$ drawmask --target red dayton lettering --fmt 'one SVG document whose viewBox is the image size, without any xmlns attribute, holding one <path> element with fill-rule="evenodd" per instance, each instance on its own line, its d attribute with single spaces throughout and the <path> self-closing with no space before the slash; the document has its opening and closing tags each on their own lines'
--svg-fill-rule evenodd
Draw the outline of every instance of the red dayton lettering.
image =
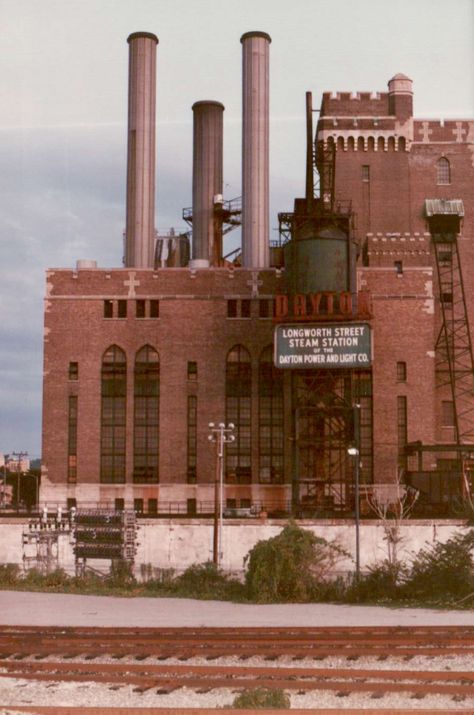
<svg viewBox="0 0 474 715">
<path fill-rule="evenodd" d="M 291 297 L 280 295 L 275 295 L 275 320 L 281 320 L 289 316 L 301 319 L 313 319 L 319 316 L 332 316 L 336 315 L 347 316 L 354 316 L 353 295 L 348 291 L 339 293 L 333 292 L 326 292 L 303 294 L 296 294 Z M 370 302 L 367 291 L 361 291 L 358 295 L 358 314 L 370 315 Z"/>
</svg>

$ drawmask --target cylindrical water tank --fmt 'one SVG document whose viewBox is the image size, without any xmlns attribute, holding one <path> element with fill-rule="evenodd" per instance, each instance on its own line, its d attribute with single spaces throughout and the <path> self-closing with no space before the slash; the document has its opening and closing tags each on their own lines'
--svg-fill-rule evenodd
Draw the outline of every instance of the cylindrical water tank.
<svg viewBox="0 0 474 715">
<path fill-rule="evenodd" d="M 307 231 L 301 231 L 297 240 L 292 240 L 284 246 L 285 260 L 285 273 L 291 293 L 343 292 L 350 290 L 349 243 L 346 233 L 336 227 L 330 227 L 324 228 L 316 233 L 316 235 L 309 225 Z"/>
</svg>

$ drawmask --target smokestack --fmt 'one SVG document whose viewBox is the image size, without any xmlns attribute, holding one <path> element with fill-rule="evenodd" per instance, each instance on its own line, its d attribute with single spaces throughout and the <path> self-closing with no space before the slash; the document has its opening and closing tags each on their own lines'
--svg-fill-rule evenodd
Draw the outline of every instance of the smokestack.
<svg viewBox="0 0 474 715">
<path fill-rule="evenodd" d="M 128 37 L 129 49 L 129 86 L 128 131 L 127 192 L 125 265 L 128 267 L 153 268 L 154 260 L 155 214 L 155 115 L 156 93 L 156 47 L 159 39 L 153 34 L 146 32 L 135 32 Z"/>
<path fill-rule="evenodd" d="M 218 266 L 222 258 L 222 218 L 216 215 L 214 209 L 214 200 L 216 196 L 221 196 L 223 192 L 223 115 L 224 107 L 221 103 L 214 101 L 200 101 L 193 104 L 193 218 L 192 223 L 193 229 L 192 256 L 193 260 L 207 260 L 213 266 Z"/>
<path fill-rule="evenodd" d="M 242 250 L 244 267 L 264 268 L 269 266 L 269 46 L 271 39 L 267 32 L 246 32 L 241 38 L 243 53 L 243 147 L 242 170 Z"/>
</svg>

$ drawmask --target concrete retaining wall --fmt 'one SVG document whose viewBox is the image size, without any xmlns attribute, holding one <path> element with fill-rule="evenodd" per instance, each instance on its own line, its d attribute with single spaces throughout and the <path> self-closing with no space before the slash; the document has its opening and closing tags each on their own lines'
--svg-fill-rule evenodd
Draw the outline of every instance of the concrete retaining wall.
<svg viewBox="0 0 474 715">
<path fill-rule="evenodd" d="M 138 521 L 136 567 L 137 576 L 146 571 L 151 575 L 159 569 L 172 569 L 180 572 L 191 565 L 212 560 L 213 530 L 213 520 L 174 519 L 170 520 L 148 520 L 142 519 Z M 227 571 L 240 575 L 244 569 L 244 557 L 257 542 L 277 535 L 285 525 L 283 521 L 272 520 L 248 519 L 244 521 L 225 519 L 223 529 L 223 550 L 222 567 Z M 423 547 L 438 541 L 444 542 L 465 528 L 462 520 L 433 521 L 429 520 L 410 520 L 401 525 L 402 540 L 399 549 L 400 557 L 407 559 Z M 28 520 L 11 518 L 0 521 L 0 564 L 12 563 L 29 568 L 36 565 L 38 547 L 33 543 L 26 543 L 23 534 L 28 534 Z M 300 526 L 329 541 L 336 540 L 339 546 L 353 557 L 343 557 L 337 565 L 337 572 L 353 571 L 355 567 L 355 529 L 353 521 L 306 520 L 298 522 Z M 387 558 L 387 547 L 382 523 L 374 520 L 362 522 L 360 528 L 360 555 L 361 569 Z M 59 566 L 71 573 L 75 571 L 75 563 L 72 538 L 68 532 L 59 532 L 56 544 L 52 543 L 50 548 L 51 564 Z M 90 560 L 88 564 L 103 571 L 108 571 L 110 562 L 106 561 Z M 46 548 L 43 544 L 40 550 L 42 557 L 46 556 Z"/>
</svg>

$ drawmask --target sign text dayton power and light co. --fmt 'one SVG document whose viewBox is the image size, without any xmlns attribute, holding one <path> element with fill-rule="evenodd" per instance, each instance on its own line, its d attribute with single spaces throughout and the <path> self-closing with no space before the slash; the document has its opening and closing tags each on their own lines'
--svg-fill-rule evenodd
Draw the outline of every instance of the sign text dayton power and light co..
<svg viewBox="0 0 474 715">
<path fill-rule="evenodd" d="M 276 367 L 283 368 L 332 368 L 359 368 L 370 367 L 372 360 L 371 333 L 369 324 L 364 323 L 336 324 L 286 324 L 276 326 L 274 341 L 274 360 Z"/>
</svg>

